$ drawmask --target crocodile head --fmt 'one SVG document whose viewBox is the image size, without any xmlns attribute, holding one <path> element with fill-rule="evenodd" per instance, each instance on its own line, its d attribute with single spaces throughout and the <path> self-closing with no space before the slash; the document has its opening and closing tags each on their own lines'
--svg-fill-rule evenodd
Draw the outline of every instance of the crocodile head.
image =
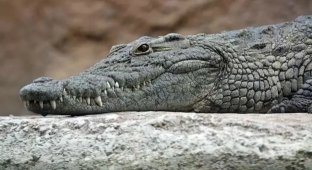
<svg viewBox="0 0 312 170">
<path fill-rule="evenodd" d="M 113 46 L 107 58 L 106 58 L 80 74 L 63 80 L 55 80 L 45 77 L 38 78 L 31 83 L 20 90 L 20 95 L 28 110 L 44 115 L 49 114 L 57 114 L 80 115 L 122 111 L 190 111 L 194 110 L 194 105 L 210 93 L 215 82 L 221 70 L 222 58 L 218 53 L 194 40 L 190 37 L 185 37 L 178 34 L 169 34 L 164 36 L 155 38 L 149 37 L 142 37 L 130 43 Z"/>
</svg>

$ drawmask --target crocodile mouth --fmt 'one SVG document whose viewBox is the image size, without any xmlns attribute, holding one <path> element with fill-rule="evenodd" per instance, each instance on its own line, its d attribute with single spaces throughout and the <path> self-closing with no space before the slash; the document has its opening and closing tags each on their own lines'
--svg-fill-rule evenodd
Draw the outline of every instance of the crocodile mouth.
<svg viewBox="0 0 312 170">
<path fill-rule="evenodd" d="M 125 98 L 125 96 L 130 96 L 139 91 L 148 91 L 148 89 L 152 87 L 154 80 L 158 78 L 149 79 L 145 79 L 135 84 L 131 83 L 124 83 L 105 76 L 106 81 L 102 81 L 98 80 L 97 83 L 91 84 L 92 80 L 87 80 L 83 83 L 79 83 L 75 80 L 75 76 L 71 78 L 75 81 L 64 80 L 54 80 L 45 77 L 36 80 L 31 84 L 24 87 L 20 90 L 20 96 L 24 104 L 25 108 L 33 112 L 38 113 L 43 115 L 50 114 L 89 114 L 98 113 L 98 110 L 103 110 L 100 112 L 106 112 L 113 111 L 113 109 L 103 109 L 108 102 L 112 100 L 118 100 L 118 98 Z M 85 84 L 89 85 L 84 87 Z M 77 79 L 81 79 L 79 76 Z M 40 79 L 46 79 L 43 81 Z"/>
</svg>

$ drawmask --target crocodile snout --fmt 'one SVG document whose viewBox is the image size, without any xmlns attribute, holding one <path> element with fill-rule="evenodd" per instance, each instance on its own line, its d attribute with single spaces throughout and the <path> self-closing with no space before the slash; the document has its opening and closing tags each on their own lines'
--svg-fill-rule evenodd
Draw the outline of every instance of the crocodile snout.
<svg viewBox="0 0 312 170">
<path fill-rule="evenodd" d="M 54 110 L 57 108 L 57 104 L 62 102 L 63 100 L 62 96 L 63 88 L 63 82 L 56 80 L 54 80 L 48 77 L 41 77 L 37 79 L 36 79 L 30 84 L 23 87 L 20 91 L 20 96 L 23 101 L 26 108 L 30 110 L 47 109 Z"/>
</svg>

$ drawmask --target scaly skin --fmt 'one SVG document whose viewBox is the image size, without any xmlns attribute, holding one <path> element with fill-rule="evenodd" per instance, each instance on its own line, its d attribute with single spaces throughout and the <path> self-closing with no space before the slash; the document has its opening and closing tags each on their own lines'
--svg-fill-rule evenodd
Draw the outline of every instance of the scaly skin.
<svg viewBox="0 0 312 170">
<path fill-rule="evenodd" d="M 108 57 L 79 75 L 63 80 L 55 80 L 44 77 L 37 79 L 32 83 L 22 88 L 20 92 L 20 96 L 29 110 L 43 115 L 50 114 L 57 114 L 80 115 L 122 111 L 153 111 L 216 112 L 235 112 L 239 113 L 254 112 L 260 113 L 273 112 L 311 112 L 312 105 L 312 16 L 298 17 L 294 22 L 235 31 L 212 35 L 201 34 L 186 36 L 171 34 L 156 38 L 148 37 L 143 37 L 130 43 L 112 47 Z"/>
</svg>

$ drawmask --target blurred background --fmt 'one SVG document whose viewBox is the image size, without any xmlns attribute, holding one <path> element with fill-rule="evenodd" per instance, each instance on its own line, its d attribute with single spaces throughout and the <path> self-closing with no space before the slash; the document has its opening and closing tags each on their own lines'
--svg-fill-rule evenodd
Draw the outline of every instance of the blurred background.
<svg viewBox="0 0 312 170">
<path fill-rule="evenodd" d="M 253 26 L 273 24 L 292 20 L 301 15 L 312 14 L 312 0 L 263 0 L 259 1 L 243 0 L 133 0 L 81 0 L 77 1 L 71 0 L 0 0 L 0 115 L 25 115 L 30 113 L 25 110 L 18 96 L 19 90 L 22 86 L 29 83 L 34 79 L 41 76 L 48 76 L 58 80 L 76 74 L 104 58 L 112 45 L 131 41 L 143 35 L 157 36 L 171 32 L 175 32 L 183 34 L 214 33 Z"/>
</svg>

